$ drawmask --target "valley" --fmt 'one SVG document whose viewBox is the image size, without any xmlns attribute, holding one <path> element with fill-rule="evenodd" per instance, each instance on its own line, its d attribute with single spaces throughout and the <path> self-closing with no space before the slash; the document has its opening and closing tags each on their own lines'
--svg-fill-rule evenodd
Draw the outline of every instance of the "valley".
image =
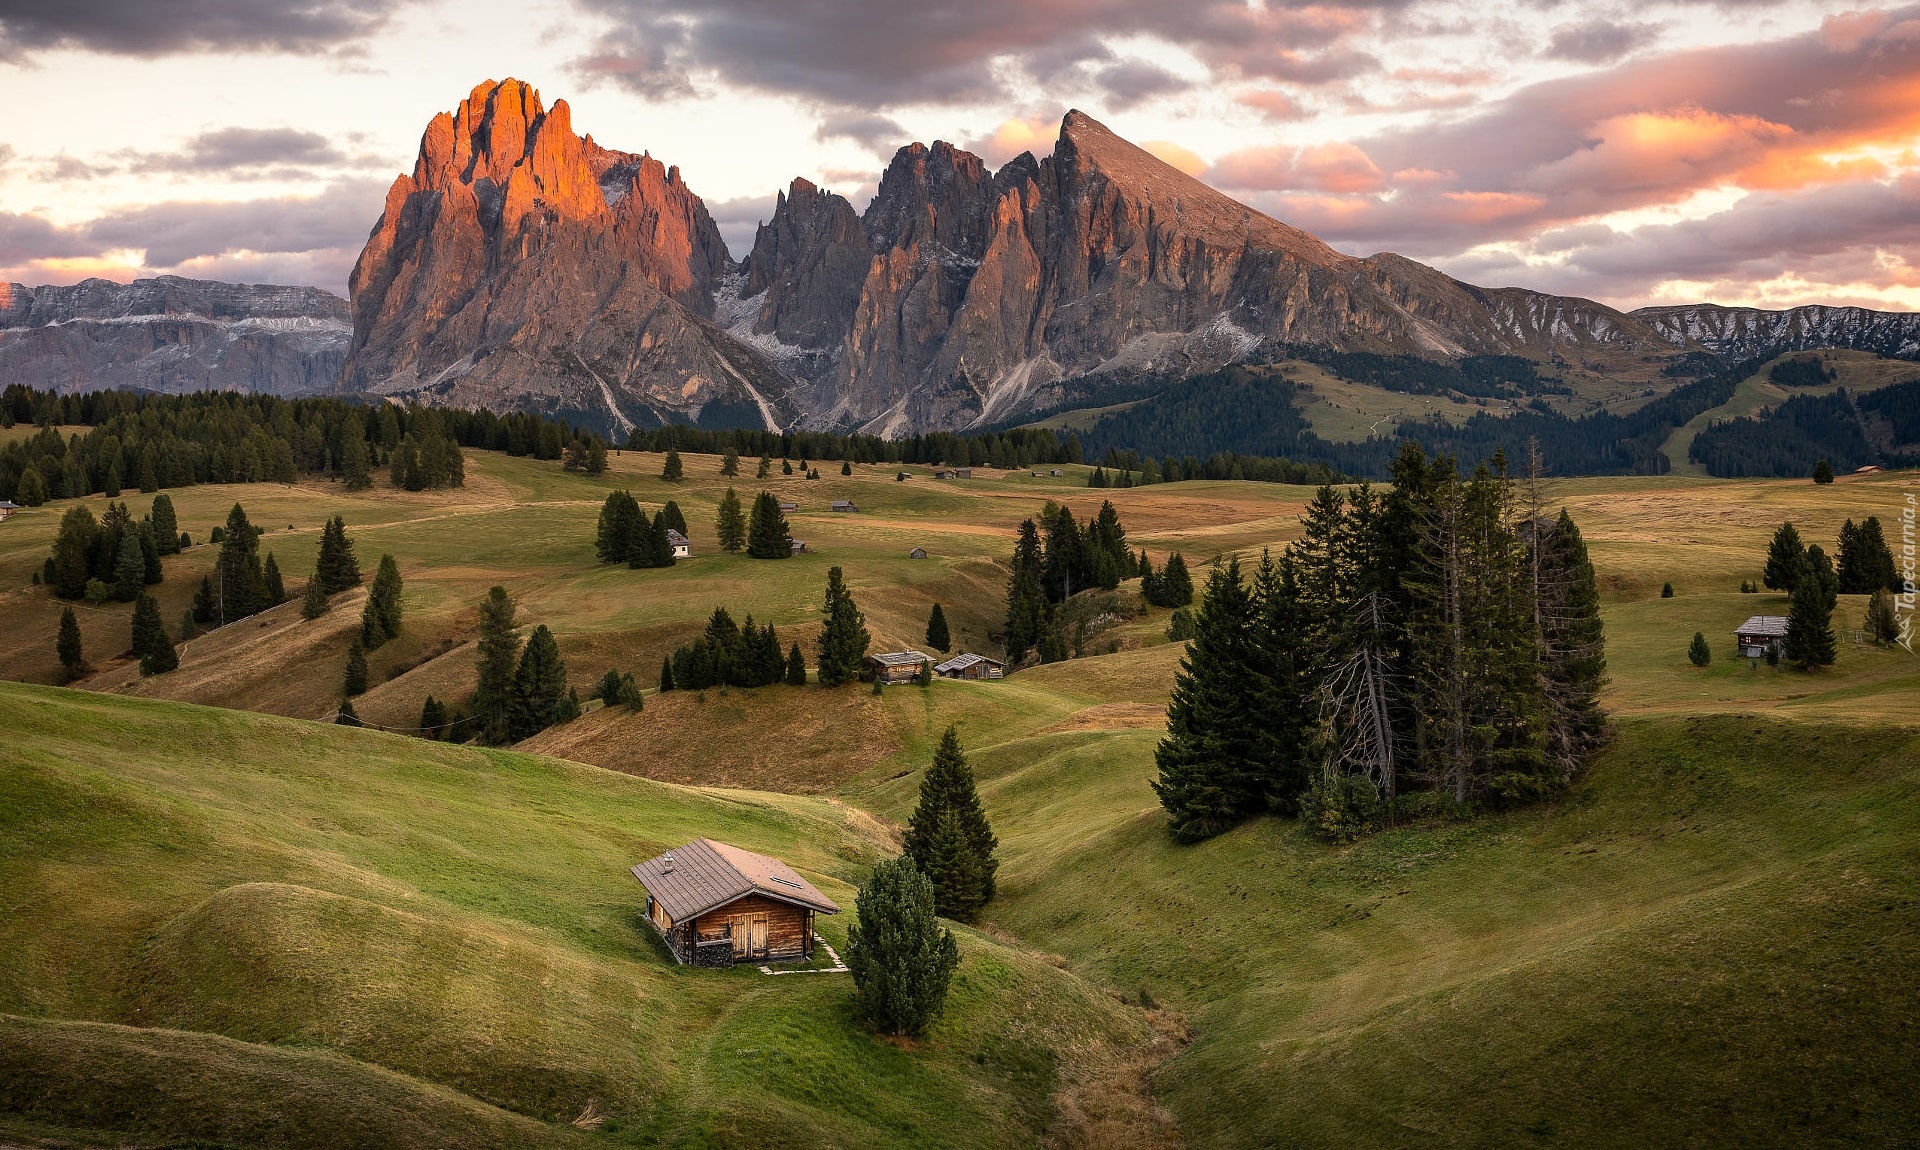
<svg viewBox="0 0 1920 1150">
<path fill-rule="evenodd" d="M 326 516 L 343 516 L 365 570 L 392 553 L 406 581 L 401 636 L 373 653 L 360 717 L 396 729 L 416 727 L 425 695 L 457 701 L 473 689 L 479 600 L 497 582 L 519 601 L 522 626 L 549 625 L 582 696 L 612 666 L 651 689 L 661 660 L 723 605 L 811 651 L 827 567 L 843 566 L 878 651 L 919 644 L 931 605 L 942 604 L 958 649 L 996 653 L 1014 528 L 1053 499 L 1087 521 L 1105 498 L 1157 564 L 1177 549 L 1196 567 L 1297 539 L 1310 488 L 1201 480 L 1090 492 L 1086 465 L 939 480 L 923 465 L 819 465 L 821 478 L 726 479 L 718 456 L 683 454 L 684 479 L 662 480 L 662 454 L 617 451 L 593 478 L 538 459 L 470 450 L 459 489 L 342 491 L 337 483 L 202 485 L 168 492 L 196 544 L 240 501 L 285 572 L 295 601 L 186 643 L 178 670 L 142 679 L 125 659 L 128 607 L 77 605 L 92 677 L 55 689 L 58 600 L 32 583 L 70 499 L 31 508 L 0 524 L 0 710 L 0 896 L 13 911 L 0 931 L 0 1132 L 23 1145 L 741 1145 L 802 1138 L 824 1145 L 1191 1146 L 1316 1145 L 1746 1145 L 1816 1138 L 1893 1145 L 1912 1124 L 1920 907 L 1908 880 L 1920 851 L 1920 659 L 1853 640 L 1865 597 L 1841 596 L 1837 664 L 1808 674 L 1732 658 L 1730 630 L 1749 614 L 1785 614 L 1783 594 L 1742 594 L 1782 519 L 1830 549 L 1843 519 L 1897 522 L 1912 473 L 1814 483 L 1663 476 L 1556 480 L 1593 553 L 1608 639 L 1613 742 L 1568 795 L 1522 811 L 1424 819 L 1339 846 L 1270 816 L 1193 847 L 1172 842 L 1148 782 L 1181 649 L 1130 581 L 1085 655 L 985 682 L 653 692 L 638 713 L 602 707 L 502 751 L 327 724 L 364 589 L 304 623 L 297 604 Z M 845 975 L 780 977 L 674 968 L 647 925 L 629 865 L 702 834 L 780 855 L 846 908 L 873 863 L 892 854 L 936 739 L 957 723 L 1000 843 L 1000 889 L 977 928 L 958 928 L 964 957 L 945 1016 L 917 1043 L 876 1039 L 851 1019 Z M 685 511 L 695 556 L 663 570 L 596 564 L 593 525 L 613 489 Z M 777 493 L 810 553 L 776 562 L 719 552 L 713 516 L 726 486 Z M 166 557 L 161 616 L 178 620 L 215 548 Z M 1707 669 L 1688 665 L 1685 641 L 1700 629 L 1715 647 Z M 830 945 L 845 943 L 845 915 L 819 920 Z"/>
</svg>

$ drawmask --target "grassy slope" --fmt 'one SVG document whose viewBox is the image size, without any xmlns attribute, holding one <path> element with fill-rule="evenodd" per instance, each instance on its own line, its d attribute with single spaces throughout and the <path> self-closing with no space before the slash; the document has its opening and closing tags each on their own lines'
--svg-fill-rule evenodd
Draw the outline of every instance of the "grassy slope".
<svg viewBox="0 0 1920 1150">
<path fill-rule="evenodd" d="M 249 1142 L 268 1124 L 281 1145 L 337 1145 L 320 1115 L 331 1105 L 423 1115 L 361 1145 L 542 1144 L 579 1137 L 563 1124 L 587 1113 L 608 1118 L 602 1140 L 735 1145 L 772 1120 L 793 1136 L 830 1144 L 1029 1145 L 1051 1122 L 1053 1091 L 1120 1058 L 1146 1035 L 1138 1014 L 1033 957 L 969 931 L 949 1014 L 916 1050 L 870 1039 L 848 1017 L 846 979 L 673 969 L 641 920 L 641 894 L 624 867 L 698 833 L 781 854 L 849 907 L 852 881 L 892 845 L 876 821 L 841 804 L 787 796 L 674 788 L 570 764 L 235 713 L 5 684 L 0 689 L 9 735 L 0 765 L 0 897 L 13 911 L 0 926 L 0 1010 L 11 1038 L 0 1047 L 0 1108 L 42 1122 Z M 289 1089 L 298 1099 L 278 1126 L 246 1110 Z M 128 1081 L 147 1081 L 164 1103 L 136 1107 L 114 1098 Z M 845 918 L 821 921 L 833 945 L 845 943 Z M 232 1064 L 255 1068 L 229 1083 Z"/>
</svg>

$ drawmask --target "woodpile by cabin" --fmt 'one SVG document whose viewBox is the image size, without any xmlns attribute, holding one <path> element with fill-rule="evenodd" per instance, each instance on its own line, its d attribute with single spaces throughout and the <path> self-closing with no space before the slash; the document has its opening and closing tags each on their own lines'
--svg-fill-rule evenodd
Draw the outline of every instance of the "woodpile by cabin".
<svg viewBox="0 0 1920 1150">
<path fill-rule="evenodd" d="M 804 962 L 812 959 L 814 945 L 813 916 L 839 914 L 840 907 L 780 860 L 702 837 L 631 868 L 647 893 L 646 914 L 679 964 L 704 967 L 729 967 L 738 962 Z"/>
</svg>

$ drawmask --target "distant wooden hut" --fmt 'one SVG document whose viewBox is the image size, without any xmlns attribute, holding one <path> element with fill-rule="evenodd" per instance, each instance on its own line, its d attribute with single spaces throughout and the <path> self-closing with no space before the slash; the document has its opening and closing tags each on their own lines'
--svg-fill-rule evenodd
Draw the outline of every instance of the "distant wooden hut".
<svg viewBox="0 0 1920 1150">
<path fill-rule="evenodd" d="M 1856 469 L 1850 474 L 1862 476 L 1881 474 L 1884 470 L 1881 466 L 1868 464 Z"/>
<path fill-rule="evenodd" d="M 782 512 L 798 511 L 799 505 L 797 502 L 788 501 L 779 503 L 779 507 Z"/>
<path fill-rule="evenodd" d="M 1736 642 L 1742 656 L 1750 658 L 1764 658 L 1769 647 L 1778 648 L 1783 642 L 1787 631 L 1788 617 L 1755 615 L 1751 617 L 1738 627 L 1735 632 Z"/>
<path fill-rule="evenodd" d="M 689 539 L 677 530 L 669 528 L 667 533 L 673 556 L 676 560 L 691 558 L 691 544 Z"/>
<path fill-rule="evenodd" d="M 917 651 L 912 650 L 868 655 L 865 660 L 866 677 L 887 684 L 911 682 L 917 677 L 922 667 L 931 662 L 929 657 Z"/>
<path fill-rule="evenodd" d="M 928 558 L 928 552 L 922 547 L 917 546 L 909 550 L 908 559 L 923 560 Z"/>
<path fill-rule="evenodd" d="M 23 508 L 9 500 L 0 500 L 0 520 L 1 522 L 19 512 Z"/>
<path fill-rule="evenodd" d="M 701 837 L 630 869 L 648 893 L 646 914 L 679 964 L 725 967 L 740 961 L 808 961 L 813 955 L 813 915 L 839 913 L 839 907 L 779 859 Z"/>
<path fill-rule="evenodd" d="M 806 541 L 798 539 L 790 539 L 790 556 L 797 556 L 807 553 L 810 549 Z"/>
<path fill-rule="evenodd" d="M 961 653 L 935 666 L 934 672 L 943 677 L 953 679 L 987 680 L 1000 679 L 1004 674 L 1004 663 L 986 656 L 970 653 Z"/>
<path fill-rule="evenodd" d="M 831 505 L 832 512 L 857 512 L 858 508 L 852 500 L 834 500 Z"/>
</svg>

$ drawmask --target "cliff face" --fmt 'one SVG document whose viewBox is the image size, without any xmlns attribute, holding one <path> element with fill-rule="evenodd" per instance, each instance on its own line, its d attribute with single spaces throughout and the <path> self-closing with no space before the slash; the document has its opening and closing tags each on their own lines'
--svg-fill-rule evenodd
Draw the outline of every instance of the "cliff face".
<svg viewBox="0 0 1920 1150">
<path fill-rule="evenodd" d="M 347 302 L 320 289 L 234 284 L 163 277 L 123 285 L 96 278 L 66 287 L 0 284 L 0 380 L 68 393 L 112 387 L 174 393 L 207 390 L 262 392 L 287 396 L 324 392 L 332 385 L 342 365 L 352 333 Z"/>
<path fill-rule="evenodd" d="M 1819 348 L 1845 348 L 1904 358 L 1920 358 L 1920 314 L 1883 312 L 1856 307 L 1809 305 L 1779 311 L 1700 304 L 1643 308 L 1631 313 L 1677 347 L 1698 346 L 1733 361 L 1760 355 Z"/>
<path fill-rule="evenodd" d="M 413 173 L 397 178 L 352 277 L 354 336 L 340 388 L 452 405 L 537 410 L 624 428 L 674 415 L 696 417 L 713 404 L 735 421 L 743 411 L 769 427 L 786 422 L 786 376 L 712 322 L 716 290 L 731 270 L 725 247 L 703 204 L 673 170 L 648 156 L 608 150 L 574 134 L 564 100 L 547 110 L 529 85 L 511 80 L 481 84 L 452 114 L 441 113 L 427 126 Z"/>
</svg>

